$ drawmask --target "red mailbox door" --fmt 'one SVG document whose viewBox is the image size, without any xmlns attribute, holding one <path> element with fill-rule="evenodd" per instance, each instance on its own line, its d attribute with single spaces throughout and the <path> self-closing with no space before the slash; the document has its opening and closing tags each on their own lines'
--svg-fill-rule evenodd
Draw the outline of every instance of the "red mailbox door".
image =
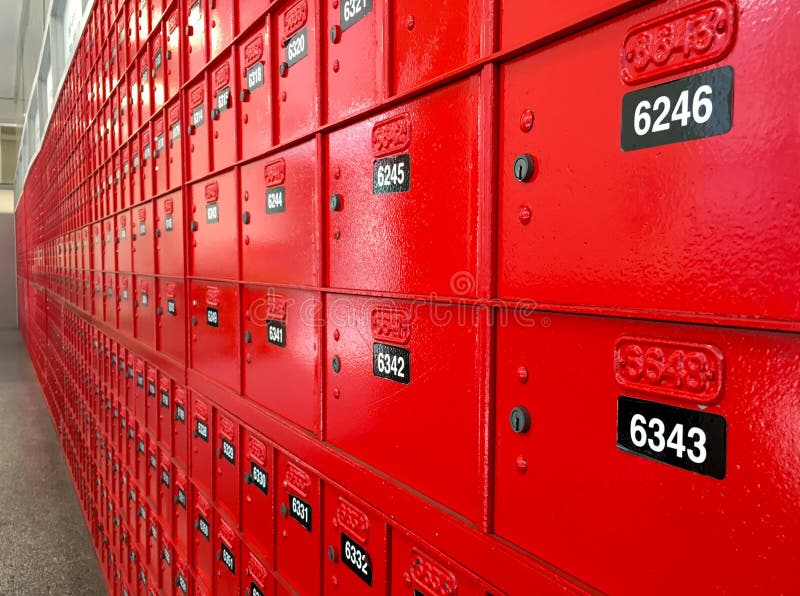
<svg viewBox="0 0 800 596">
<path fill-rule="evenodd" d="M 166 75 L 166 91 L 165 96 L 166 100 L 170 100 L 177 95 L 180 89 L 181 81 L 180 76 L 181 42 L 181 33 L 179 25 L 179 13 L 177 8 L 173 7 L 167 15 L 165 19 L 166 51 L 165 55 Z"/>
<path fill-rule="evenodd" d="M 202 582 L 207 585 L 211 585 L 214 575 L 213 571 L 215 558 L 214 545 L 214 532 L 215 526 L 214 511 L 210 500 L 202 491 L 195 487 L 193 509 L 194 529 L 193 534 L 194 546 L 192 550 L 193 560 L 193 568 Z"/>
<path fill-rule="evenodd" d="M 179 191 L 156 200 L 156 223 L 155 237 L 157 265 L 158 272 L 163 275 L 178 276 L 184 276 L 184 241 L 183 236 L 184 232 L 183 201 Z"/>
<path fill-rule="evenodd" d="M 153 147 L 151 137 L 151 131 L 149 123 L 139 132 L 139 137 L 141 152 L 141 187 L 142 191 L 141 200 L 146 201 L 152 198 L 154 190 L 153 159 Z"/>
<path fill-rule="evenodd" d="M 151 38 L 150 43 L 150 57 L 152 66 L 151 77 L 153 109 L 154 113 L 163 107 L 166 100 L 166 72 L 164 47 L 165 43 L 163 26 L 159 25 L 158 30 Z"/>
<path fill-rule="evenodd" d="M 211 61 L 218 56 L 222 50 L 226 48 L 230 44 L 234 37 L 234 28 L 236 24 L 235 14 L 239 9 L 240 5 L 248 3 L 236 2 L 233 0 L 209 0 L 209 57 Z M 236 9 L 233 8 L 235 3 Z"/>
<path fill-rule="evenodd" d="M 501 49 L 506 50 L 547 37 L 557 32 L 591 19 L 597 19 L 627 4 L 637 4 L 621 0 L 592 0 L 572 3 L 553 9 L 551 4 L 541 0 L 501 0 L 499 12 Z M 535 14 L 538 18 L 530 18 Z M 645 0 L 638 0 L 639 4 Z"/>
<path fill-rule="evenodd" d="M 174 531 L 173 535 L 177 549 L 185 553 L 189 551 L 190 542 L 189 541 L 192 535 L 190 529 L 193 517 L 190 508 L 189 499 L 191 486 L 188 481 L 186 474 L 176 465 L 174 472 L 173 497 L 173 527 Z"/>
<path fill-rule="evenodd" d="M 96 270 L 103 270 L 102 245 L 102 224 L 98 222 L 91 224 L 91 246 L 92 268 Z"/>
<path fill-rule="evenodd" d="M 207 0 L 191 0 L 184 3 L 186 12 L 185 23 L 185 34 L 187 38 L 187 46 L 188 54 L 187 61 L 186 80 L 190 80 L 200 73 L 205 66 L 208 59 L 208 46 L 206 25 L 207 17 Z"/>
<path fill-rule="evenodd" d="M 327 438 L 331 443 L 472 520 L 480 520 L 482 496 L 474 488 L 480 485 L 480 405 L 479 389 L 485 381 L 481 355 L 489 330 L 490 311 L 480 307 L 435 305 L 349 296 L 329 295 L 327 302 L 327 345 L 326 382 Z M 437 437 L 436 450 L 419 437 Z M 445 419 L 450 420 L 445 429 L 439 422 Z M 442 475 L 441 470 L 446 467 L 452 474 Z M 406 431 L 411 426 L 417 430 L 412 435 Z M 431 400 L 430 395 L 442 395 L 441 399 Z M 435 377 L 428 374 L 429 370 L 437 370 Z"/>
<path fill-rule="evenodd" d="M 271 73 L 273 69 L 269 53 L 270 44 L 269 39 L 270 29 L 266 26 L 258 28 L 251 36 L 238 43 L 239 61 L 239 101 L 241 105 L 240 135 L 241 157 L 246 159 L 262 153 L 272 146 L 272 90 Z M 245 5 L 240 5 L 240 19 Z"/>
<path fill-rule="evenodd" d="M 133 408 L 133 412 L 138 422 L 144 421 L 146 416 L 146 363 L 140 358 L 136 357 L 131 363 L 134 369 Z"/>
<path fill-rule="evenodd" d="M 674 318 L 677 311 L 715 323 L 723 318 L 783 322 L 800 320 L 800 303 L 796 300 L 800 279 L 797 270 L 786 271 L 785 264 L 800 259 L 800 244 L 790 240 L 800 220 L 800 203 L 752 201 L 753 196 L 782 196 L 791 192 L 789 179 L 764 174 L 742 178 L 742 146 L 750 142 L 749 132 L 768 121 L 776 136 L 793 126 L 792 116 L 776 104 L 767 109 L 762 91 L 775 79 L 775 72 L 752 59 L 754 54 L 785 52 L 787 38 L 797 50 L 798 14 L 781 21 L 778 30 L 762 22 L 733 27 L 733 3 L 721 2 L 667 13 L 668 5 L 652 4 L 547 49 L 505 64 L 500 71 L 501 100 L 499 206 L 498 294 L 505 299 L 533 298 L 541 303 L 652 313 Z M 648 40 L 664 31 L 710 31 L 705 19 L 720 20 L 720 30 L 711 33 L 709 53 L 676 50 L 650 60 Z M 766 142 L 746 154 L 747 163 L 776 163 L 799 146 L 795 137 L 791 148 Z M 597 118 L 582 110 L 575 81 L 563 82 L 565 73 L 581 72 L 580 89 L 592 89 L 592 114 L 620 114 L 619 118 Z M 528 155 L 538 167 L 528 181 L 516 181 L 513 162 Z M 520 117 L 528 109 L 537 117 L 529 134 L 520 129 Z M 543 91 L 531 89 L 531 80 L 558 81 Z M 526 226 L 519 219 L 521 207 L 534 213 Z M 576 112 L 574 116 L 556 126 L 553 115 Z M 641 66 L 632 56 L 643 54 Z M 663 116 L 649 105 L 663 107 Z"/>
<path fill-rule="evenodd" d="M 278 491 L 277 496 L 280 515 L 277 520 L 277 528 L 279 535 L 276 554 L 278 572 L 300 593 L 307 594 L 320 593 L 321 574 L 321 556 L 314 553 L 321 553 L 322 543 L 322 517 L 320 493 L 321 489 L 320 480 L 308 471 L 294 458 L 280 451 L 277 456 Z"/>
<path fill-rule="evenodd" d="M 148 441 L 147 466 L 147 496 L 153 504 L 152 512 L 156 517 L 159 512 L 158 508 L 160 504 L 159 495 L 159 486 L 161 477 L 159 460 L 160 456 L 159 448 L 152 434 Z"/>
<path fill-rule="evenodd" d="M 181 115 L 181 104 L 177 100 L 168 105 L 166 109 L 169 139 L 168 144 L 168 180 L 169 188 L 172 189 L 179 187 L 183 180 L 183 155 L 181 137 L 182 133 L 185 129 Z"/>
<path fill-rule="evenodd" d="M 157 282 L 158 288 L 158 304 L 156 309 L 157 321 L 157 336 L 159 349 L 179 362 L 186 362 L 186 318 L 185 287 L 183 279 L 158 278 Z"/>
<path fill-rule="evenodd" d="M 319 433 L 320 413 L 319 400 L 321 379 L 318 350 L 321 326 L 322 310 L 322 302 L 320 293 L 296 290 L 267 289 L 247 286 L 243 288 L 244 328 L 244 393 L 271 410 L 315 433 Z M 264 383 L 264 379 L 270 379 L 270 383 Z"/>
<path fill-rule="evenodd" d="M 190 472 L 193 482 L 209 494 L 213 494 L 213 475 L 212 471 L 215 460 L 213 452 L 213 407 L 207 399 L 192 393 L 191 416 L 192 425 L 190 442 L 191 446 Z"/>
<path fill-rule="evenodd" d="M 191 273 L 196 276 L 215 278 L 238 279 L 238 208 L 236 198 L 236 171 L 230 171 L 215 178 L 190 186 L 190 198 L 192 214 L 191 231 Z"/>
<path fill-rule="evenodd" d="M 324 559 L 324 593 L 346 593 L 355 596 L 362 594 L 388 593 L 388 528 L 377 512 L 367 506 L 351 495 L 328 485 L 325 489 L 325 508 L 324 547 L 328 554 Z"/>
<path fill-rule="evenodd" d="M 216 593 L 234 596 L 240 594 L 241 558 L 240 541 L 234 527 L 225 520 L 223 516 L 218 514 L 216 518 L 216 537 L 215 541 L 216 557 L 214 583 Z"/>
<path fill-rule="evenodd" d="M 175 578 L 174 582 L 175 588 L 174 592 L 176 596 L 182 595 L 187 596 L 192 593 L 193 581 L 189 564 L 182 558 L 176 559 L 175 572 Z"/>
<path fill-rule="evenodd" d="M 130 239 L 132 231 L 130 225 L 129 212 L 124 211 L 116 216 L 116 241 L 117 263 L 117 271 L 128 272 L 132 271 L 132 252 Z"/>
<path fill-rule="evenodd" d="M 134 338 L 134 298 L 133 279 L 131 275 L 127 274 L 121 274 L 117 276 L 118 278 L 117 292 L 111 299 L 112 301 L 116 300 L 116 309 L 113 305 L 109 305 L 109 310 L 117 317 L 117 327 L 122 333 L 131 338 Z M 113 286 L 109 289 L 113 292 Z M 114 276 L 109 275 L 109 279 Z"/>
<path fill-rule="evenodd" d="M 173 381 L 163 373 L 159 376 L 158 397 L 158 436 L 163 445 L 168 451 L 172 450 L 173 401 Z"/>
<path fill-rule="evenodd" d="M 138 30 L 140 43 L 140 47 L 143 47 L 149 35 L 151 29 L 150 12 L 150 8 L 151 0 L 138 0 Z"/>
<path fill-rule="evenodd" d="M 123 73 L 121 74 L 117 92 L 118 100 L 119 128 L 119 137 L 121 142 L 124 143 L 128 141 L 132 130 L 131 125 L 131 110 L 129 88 L 127 79 L 127 75 Z"/>
<path fill-rule="evenodd" d="M 316 213 L 320 206 L 316 190 L 316 142 L 311 141 L 241 167 L 242 255 L 243 279 L 257 281 L 295 285 L 320 285 L 320 241 Z"/>
<path fill-rule="evenodd" d="M 331 209 L 327 225 L 329 281 L 331 287 L 388 292 L 466 296 L 475 296 L 477 291 L 478 172 L 477 101 L 480 79 L 476 76 L 448 86 L 382 114 L 333 133 L 328 137 L 327 193 Z M 431 159 L 430 147 L 440 145 L 447 138 L 446 149 Z M 455 112 L 462 116 L 455 120 L 445 115 Z M 443 175 L 443 172 L 464 172 L 457 176 Z M 452 197 L 452 201 L 441 201 L 442 196 Z"/>
<path fill-rule="evenodd" d="M 144 48 L 139 56 L 138 61 L 139 86 L 141 111 L 141 123 L 144 124 L 149 120 L 153 112 L 152 85 L 150 77 L 151 69 L 148 48 Z"/>
<path fill-rule="evenodd" d="M 246 541 L 242 541 L 241 545 L 242 549 L 242 560 L 245 566 L 242 575 L 241 587 L 243 591 L 251 596 L 275 596 L 275 579 L 270 573 L 266 564 L 260 559 L 260 555 L 250 548 Z"/>
<path fill-rule="evenodd" d="M 101 240 L 102 254 L 103 270 L 112 272 L 117 270 L 116 261 L 115 238 L 115 222 L 113 216 L 102 221 L 102 242 Z"/>
<path fill-rule="evenodd" d="M 751 426 L 761 411 L 772 420 L 788 420 L 794 407 L 792 380 L 800 368 L 800 344 L 791 335 L 717 327 L 571 315 L 551 315 L 549 327 L 514 324 L 498 329 L 497 412 L 494 517 L 497 534 L 578 577 L 591 577 L 593 586 L 604 592 L 633 592 L 652 579 L 656 569 L 681 568 L 681 574 L 661 576 L 651 592 L 668 595 L 686 584 L 701 592 L 777 593 L 790 589 L 787 580 L 800 561 L 794 542 L 800 523 L 798 512 L 780 508 L 782 486 L 796 485 L 799 470 L 783 465 L 792 452 L 789 425 Z M 646 548 L 629 550 L 623 564 L 611 552 L 640 538 L 642 529 L 659 538 Z M 692 551 L 714 553 L 714 559 L 701 566 L 686 565 L 683 546 L 691 535 Z M 762 508 L 777 512 L 767 526 L 760 523 Z M 528 370 L 528 383 L 519 383 L 518 368 Z M 594 515 L 585 507 L 585 495 L 591 493 Z M 527 464 L 527 474 L 519 473 L 520 462 Z M 577 374 L 551 374 L 571 368 Z M 783 371 L 780 381 L 769 371 Z M 565 440 L 565 432 L 581 441 Z M 759 556 L 768 549 L 768 560 Z"/>
<path fill-rule="evenodd" d="M 146 425 L 148 430 L 154 438 L 157 438 L 158 426 L 159 425 L 158 418 L 159 403 L 158 402 L 158 370 L 154 365 L 146 364 L 146 371 Z"/>
<path fill-rule="evenodd" d="M 214 487 L 215 502 L 218 508 L 232 520 L 239 520 L 240 516 L 239 500 L 241 477 L 241 465 L 239 433 L 238 422 L 218 411 L 216 425 L 216 458 L 215 465 L 216 479 Z"/>
<path fill-rule="evenodd" d="M 152 275 L 154 272 L 154 241 L 153 218 L 153 206 L 151 202 L 147 204 L 136 206 L 131 211 L 131 217 L 134 228 L 132 236 L 133 256 L 133 269 L 138 274 L 148 274 Z"/>
<path fill-rule="evenodd" d="M 137 430 L 135 454 L 136 464 L 136 480 L 141 489 L 141 498 L 143 499 L 147 491 L 148 459 L 147 453 L 149 437 L 147 434 L 145 424 L 141 421 L 137 421 Z"/>
<path fill-rule="evenodd" d="M 246 540 L 261 552 L 269 562 L 274 561 L 275 491 L 272 445 L 254 431 L 244 428 L 243 433 L 244 456 L 243 465 L 242 506 L 241 527 Z"/>
<path fill-rule="evenodd" d="M 191 366 L 215 380 L 238 391 L 240 384 L 240 364 L 239 353 L 240 335 L 238 286 L 231 284 L 219 284 L 211 285 L 201 282 L 191 281 Z"/>
<path fill-rule="evenodd" d="M 166 116 L 166 112 L 158 112 L 154 117 L 152 121 L 153 163 L 153 192 L 154 196 L 160 195 L 168 190 L 168 157 L 166 149 L 166 128 L 165 124 Z"/>
<path fill-rule="evenodd" d="M 134 314 L 135 322 L 135 337 L 150 347 L 155 348 L 156 344 L 155 337 L 156 330 L 155 313 L 155 278 L 149 277 L 136 276 L 134 280 L 135 284 Z"/>
<path fill-rule="evenodd" d="M 385 92 L 381 86 L 384 79 L 382 52 L 376 51 L 364 52 L 365 48 L 379 48 L 383 46 L 383 28 L 385 3 L 368 0 L 342 0 L 335 6 L 331 3 L 326 3 L 324 27 L 329 33 L 325 55 L 325 77 L 327 105 L 327 122 L 336 122 L 352 114 L 376 104 Z"/>
<path fill-rule="evenodd" d="M 226 52 L 220 59 L 209 67 L 207 80 L 209 89 L 211 121 L 212 169 L 218 171 L 232 165 L 238 160 L 237 129 L 239 125 L 239 102 L 234 100 L 238 93 L 236 86 L 234 55 L 230 52 Z"/>
<path fill-rule="evenodd" d="M 210 127 L 207 121 L 210 117 L 206 108 L 206 86 L 204 80 L 200 80 L 189 90 L 186 96 L 186 106 L 187 118 L 189 122 L 187 126 L 188 136 L 189 163 L 188 174 L 190 180 L 196 179 L 208 173 L 211 167 L 210 142 Z"/>
<path fill-rule="evenodd" d="M 317 42 L 317 11 L 313 3 L 309 6 L 308 0 L 285 0 L 274 5 L 271 11 L 273 22 L 272 50 L 277 62 L 273 70 L 273 76 L 277 82 L 277 91 L 274 109 L 277 116 L 276 121 L 278 142 L 282 143 L 290 139 L 313 130 L 319 123 L 319 93 L 320 84 L 316 68 Z"/>
<path fill-rule="evenodd" d="M 139 66 L 138 59 L 133 61 L 127 73 L 126 77 L 129 91 L 128 100 L 130 115 L 130 129 L 132 134 L 140 128 L 142 123 L 141 108 L 142 96 L 140 88 L 140 79 Z"/>
<path fill-rule="evenodd" d="M 171 540 L 162 534 L 159 545 L 160 552 L 159 561 L 158 583 L 161 594 L 175 594 L 176 587 L 175 562 L 175 550 Z"/>
<path fill-rule="evenodd" d="M 432 596 L 440 594 L 464 596 L 485 596 L 489 593 L 498 593 L 481 582 L 481 580 L 429 546 L 423 544 L 412 535 L 398 528 L 393 528 L 392 534 L 391 565 L 392 573 L 390 589 L 391 594 L 414 596 Z"/>
<path fill-rule="evenodd" d="M 163 531 L 163 535 L 172 536 L 173 532 L 173 484 L 172 463 L 168 453 L 162 448 L 158 474 L 159 478 L 158 480 L 157 499 Z"/>
</svg>

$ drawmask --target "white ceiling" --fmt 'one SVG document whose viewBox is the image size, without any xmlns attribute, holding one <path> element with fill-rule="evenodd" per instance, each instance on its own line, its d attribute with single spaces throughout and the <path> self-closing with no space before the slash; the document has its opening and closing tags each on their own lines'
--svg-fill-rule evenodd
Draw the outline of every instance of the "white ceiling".
<svg viewBox="0 0 800 596">
<path fill-rule="evenodd" d="M 19 61 L 19 40 L 23 10 L 29 4 L 28 0 L 0 0 L 0 55 L 3 59 L 0 63 L 0 99 L 16 99 L 17 68 Z"/>
</svg>

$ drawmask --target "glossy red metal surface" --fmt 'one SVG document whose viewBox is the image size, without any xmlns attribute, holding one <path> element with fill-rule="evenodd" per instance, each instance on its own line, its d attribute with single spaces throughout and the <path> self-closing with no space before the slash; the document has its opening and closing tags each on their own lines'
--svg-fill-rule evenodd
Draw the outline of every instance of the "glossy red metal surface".
<svg viewBox="0 0 800 596">
<path fill-rule="evenodd" d="M 15 216 L 19 324 L 54 423 L 109 593 L 117 595 L 404 594 L 411 596 L 489 594 L 792 593 L 798 558 L 796 386 L 800 377 L 795 182 L 792 172 L 798 126 L 794 116 L 798 7 L 765 0 L 589 0 L 561 6 L 535 1 L 274 0 L 108 0 L 94 3 L 35 155 L 22 152 L 24 187 Z"/>
</svg>

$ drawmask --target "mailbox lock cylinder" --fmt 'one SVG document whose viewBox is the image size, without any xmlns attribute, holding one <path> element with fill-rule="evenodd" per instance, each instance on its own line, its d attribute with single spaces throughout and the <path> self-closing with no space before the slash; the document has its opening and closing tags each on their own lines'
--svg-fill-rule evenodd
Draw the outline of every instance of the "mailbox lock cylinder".
<svg viewBox="0 0 800 596">
<path fill-rule="evenodd" d="M 513 166 L 514 176 L 517 181 L 522 182 L 526 182 L 530 180 L 534 174 L 535 166 L 533 157 L 529 154 L 526 153 L 516 156 Z"/>
<path fill-rule="evenodd" d="M 511 411 L 509 420 L 513 431 L 520 434 L 525 433 L 529 431 L 531 422 L 528 410 L 522 406 L 516 406 Z"/>
</svg>

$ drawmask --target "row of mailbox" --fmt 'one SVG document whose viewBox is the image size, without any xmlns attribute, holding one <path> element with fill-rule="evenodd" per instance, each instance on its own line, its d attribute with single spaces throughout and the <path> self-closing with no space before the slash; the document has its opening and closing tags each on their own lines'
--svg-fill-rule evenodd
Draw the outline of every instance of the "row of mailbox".
<svg viewBox="0 0 800 596">
<path fill-rule="evenodd" d="M 489 586 L 401 528 L 388 526 L 385 515 L 364 503 L 355 495 L 326 480 L 300 461 L 202 396 L 169 383 L 160 382 L 156 408 L 167 408 L 171 429 L 163 435 L 160 423 L 151 427 L 145 395 L 155 377 L 141 361 L 128 352 L 132 367 L 123 366 L 124 378 L 136 403 L 115 400 L 112 383 L 103 372 L 110 342 L 64 310 L 62 337 L 67 350 L 51 349 L 49 368 L 61 377 L 59 415 L 66 450 L 109 581 L 129 586 L 129 593 L 183 593 L 190 577 L 205 589 L 192 592 L 230 595 L 244 592 L 253 582 L 265 593 L 274 593 L 273 569 L 277 571 L 280 593 L 286 593 L 283 583 L 302 594 L 342 591 L 351 594 L 387 593 L 454 594 L 486 594 Z M 115 377 L 117 366 L 105 373 Z"/>
<path fill-rule="evenodd" d="M 714 156 L 714 168 L 687 143 L 664 146 L 657 164 L 646 151 L 619 152 L 618 121 L 585 120 L 586 126 L 563 127 L 558 116 L 565 102 L 561 92 L 528 91 L 531 73 L 547 74 L 559 55 L 558 46 L 502 66 L 506 89 L 520 83 L 503 101 L 498 188 L 497 258 L 482 241 L 491 193 L 483 192 L 477 123 L 481 74 L 472 76 L 381 114 L 233 169 L 217 171 L 211 145 L 236 138 L 237 106 L 193 130 L 186 168 L 210 177 L 157 199 L 171 206 L 191 233 L 187 252 L 179 241 L 166 261 L 179 264 L 188 251 L 190 276 L 319 286 L 323 245 L 328 287 L 382 292 L 477 297 L 487 287 L 480 275 L 496 277 L 499 298 L 533 300 L 544 304 L 668 313 L 714 321 L 724 317 L 775 328 L 796 328 L 800 313 L 797 278 L 785 265 L 800 258 L 800 247 L 789 240 L 800 217 L 800 209 L 794 202 L 752 202 L 751 196 L 780 196 L 791 192 L 791 180 L 756 172 L 740 181 L 741 158 L 731 151 L 747 133 L 747 119 L 761 100 L 757 87 L 736 91 L 742 129 L 702 140 L 703 155 Z M 127 175 L 121 161 L 113 156 L 95 182 L 110 180 L 92 215 L 94 230 L 73 226 L 72 238 L 51 239 L 47 264 L 152 273 L 150 239 L 140 268 L 127 260 L 128 253 L 76 257 L 92 236 L 96 246 L 98 232 L 120 239 L 125 220 L 154 217 L 153 207 L 141 202 L 170 188 L 182 165 L 168 148 Z M 593 34 L 587 34 L 570 45 L 570 60 L 585 67 L 598 51 Z M 611 87 L 597 83 L 594 97 L 613 113 L 626 88 L 616 79 Z M 677 170 L 683 173 L 661 191 L 662 208 L 641 199 L 641 188 L 657 188 Z M 780 162 L 787 153 L 778 145 L 757 148 L 763 162 Z M 537 120 L 531 131 L 521 130 L 518 118 L 533 106 Z M 53 261 L 59 242 L 75 256 Z M 691 181 L 702 172 L 705 191 L 698 195 Z M 513 166 L 531 158 L 528 179 Z M 164 120 L 155 145 L 161 147 L 170 125 Z M 736 70 L 760 81 L 760 71 Z M 749 233 L 737 233 L 744 218 Z M 636 184 L 623 172 L 635 172 Z M 465 115 L 454 122 L 452 112 Z"/>
<path fill-rule="evenodd" d="M 191 332 L 207 351 L 190 364 L 209 377 L 228 369 L 237 383 L 239 348 L 244 352 L 245 395 L 301 426 L 309 424 L 300 411 L 326 412 L 326 442 L 468 519 L 479 520 L 486 499 L 477 488 L 487 481 L 480 453 L 493 452 L 490 468 L 493 532 L 601 590 L 628 593 L 650 580 L 654 562 L 680 567 L 685 537 L 695 531 L 693 544 L 720 557 L 663 583 L 666 593 L 690 582 L 704 592 L 727 586 L 780 591 L 799 562 L 796 546 L 800 517 L 782 504 L 799 478 L 797 469 L 784 465 L 793 458 L 795 380 L 800 376 L 800 341 L 792 334 L 549 313 L 495 312 L 496 354 L 493 376 L 489 374 L 488 312 L 423 304 L 413 311 L 402 302 L 329 295 L 327 299 L 328 324 L 323 337 L 295 322 L 288 305 L 284 339 L 289 348 L 298 334 L 308 334 L 294 354 L 270 341 L 267 330 L 246 320 L 252 343 L 240 343 L 236 324 L 226 328 L 224 318 L 202 320 Z M 107 396 L 117 396 L 105 410 L 93 396 L 95 417 L 118 457 L 137 457 L 129 436 L 151 435 L 144 445 L 160 445 L 180 467 L 187 465 L 193 482 L 224 512 L 236 511 L 244 502 L 243 487 L 232 480 L 249 471 L 245 459 L 224 462 L 225 440 L 247 455 L 249 432 L 224 412 L 226 408 L 191 389 L 185 391 L 135 356 L 128 376 L 111 367 L 116 343 L 103 339 L 94 351 L 87 322 L 71 314 L 86 330 L 80 344 Z M 637 427 L 625 423 L 625 407 L 640 407 L 640 417 L 666 425 L 672 457 L 662 448 L 642 453 L 627 442 Z M 660 537 L 644 551 L 627 552 L 623 572 L 617 550 L 639 539 L 642 525 Z M 157 419 L 161 392 L 172 388 L 172 407 L 184 403 L 184 413 Z M 113 411 L 126 412 L 128 434 L 114 426 Z M 755 524 L 761 509 L 772 512 L 773 526 Z M 482 413 L 483 402 L 495 412 L 492 424 Z M 320 362 L 317 345 L 325 344 L 326 362 Z M 497 380 L 488 394 L 483 389 L 491 376 Z M 389 515 L 383 503 L 368 504 Z M 770 548 L 769 561 L 756 554 Z M 117 344 L 117 363 L 126 350 Z M 650 445 L 658 445 L 658 434 L 649 436 Z M 772 526 L 784 529 L 777 539 Z M 266 313 L 276 308 L 267 299 Z"/>
<path fill-rule="evenodd" d="M 204 72 L 211 95 L 216 99 L 220 90 L 227 89 L 226 98 L 234 104 L 242 91 L 242 121 L 246 125 L 248 112 L 254 121 L 244 132 L 240 156 L 247 158 L 271 146 L 274 126 L 278 142 L 312 131 L 320 124 L 320 111 L 325 122 L 333 123 L 475 61 L 491 47 L 480 39 L 492 30 L 491 19 L 482 19 L 478 0 L 459 7 L 446 2 L 432 6 L 421 0 L 412 0 L 391 9 L 385 1 L 344 0 L 335 6 L 300 0 L 273 2 L 266 17 L 264 4 L 229 0 L 131 1 L 98 4 L 66 85 L 66 98 L 58 107 L 59 122 L 79 124 L 66 132 L 69 145 L 63 153 L 65 159 L 81 142 L 78 137 L 85 131 L 84 142 L 93 146 L 111 142 L 111 151 L 178 93 L 182 85 L 196 80 Z M 537 19 L 537 30 L 525 34 L 528 42 L 623 3 L 597 0 L 566 14 L 554 10 L 549 19 Z M 504 20 L 525 9 L 518 0 L 505 0 L 501 12 Z M 385 47 L 392 58 L 390 66 L 379 52 L 364 53 L 363 47 Z M 390 39 L 384 42 L 384 25 L 389 25 Z M 324 110 L 320 110 L 320 96 L 327 98 Z M 227 157 L 234 157 L 237 149 L 230 146 Z M 189 94 L 190 108 L 196 94 L 194 88 Z M 391 75 L 390 89 L 382 82 Z M 274 111 L 275 124 L 269 122 Z"/>
</svg>

